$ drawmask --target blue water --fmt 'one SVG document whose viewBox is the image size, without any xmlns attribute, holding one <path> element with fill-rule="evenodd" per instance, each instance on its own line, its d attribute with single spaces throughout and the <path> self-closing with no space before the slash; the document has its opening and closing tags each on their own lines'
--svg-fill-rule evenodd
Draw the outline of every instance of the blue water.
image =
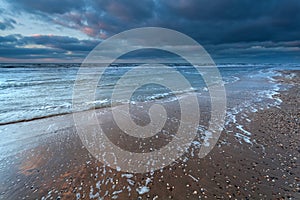
<svg viewBox="0 0 300 200">
<path fill-rule="evenodd" d="M 0 124 L 2 124 L 48 116 L 72 112 L 72 101 L 73 87 L 80 64 L 0 64 Z M 236 107 L 236 98 L 240 97 L 239 101 L 246 101 L 251 103 L 263 102 L 267 99 L 272 100 L 272 94 L 280 88 L 271 80 L 272 76 L 279 75 L 277 70 L 299 68 L 295 65 L 255 64 L 223 64 L 218 66 L 220 72 L 224 81 L 226 89 L 229 107 Z M 88 103 L 83 109 L 89 109 L 93 107 L 100 107 L 109 106 L 114 103 L 110 99 L 115 85 L 119 78 L 135 66 L 128 64 L 116 64 L 106 69 L 105 74 L 99 82 L 96 93 L 96 101 Z M 184 76 L 191 84 L 192 88 L 186 88 L 186 90 L 175 92 L 182 93 L 191 91 L 206 92 L 206 86 L 201 77 L 192 66 L 178 65 L 171 65 Z M 152 84 L 140 88 L 131 100 L 134 101 L 147 101 L 159 98 L 168 98 L 172 92 L 165 88 L 158 85 Z M 146 69 L 145 72 L 128 78 L 133 80 L 132 84 L 138 80 L 146 76 L 155 76 L 158 78 L 164 78 L 164 74 L 147 73 Z M 91 74 L 93 69 L 91 68 Z"/>
</svg>

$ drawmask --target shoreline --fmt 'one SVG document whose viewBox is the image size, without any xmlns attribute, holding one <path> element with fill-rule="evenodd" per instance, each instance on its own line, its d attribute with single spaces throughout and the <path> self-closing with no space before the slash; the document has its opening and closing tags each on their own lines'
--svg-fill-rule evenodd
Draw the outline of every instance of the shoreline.
<svg viewBox="0 0 300 200">
<path fill-rule="evenodd" d="M 250 133 L 255 142 L 251 144 L 237 138 L 235 133 L 243 131 L 233 123 L 222 134 L 215 148 L 204 159 L 199 159 L 196 155 L 186 154 L 182 160 L 155 172 L 143 174 L 126 174 L 103 165 L 93 158 L 83 146 L 74 128 L 70 128 L 72 123 L 66 121 L 65 129 L 60 130 L 53 136 L 49 136 L 35 147 L 19 154 L 5 159 L 0 167 L 0 178 L 5 181 L 0 185 L 0 199 L 44 198 L 63 199 L 88 199 L 102 197 L 106 199 L 138 199 L 184 199 L 213 198 L 238 199 L 243 198 L 247 199 L 262 198 L 282 199 L 287 198 L 295 199 L 300 198 L 300 168 L 299 164 L 300 142 L 299 112 L 300 106 L 299 95 L 300 71 L 288 71 L 289 74 L 296 73 L 297 77 L 285 78 L 280 78 L 279 82 L 292 83 L 296 85 L 286 91 L 281 91 L 276 95 L 282 99 L 281 108 L 273 107 L 248 114 L 251 119 L 250 123 L 242 118 L 242 112 L 237 116 L 238 124 L 243 124 L 242 128 Z M 197 148 L 192 146 L 191 150 L 197 152 Z M 44 128 L 47 133 L 47 128 L 44 124 Z M 53 117 L 60 121 L 59 117 Z"/>
</svg>

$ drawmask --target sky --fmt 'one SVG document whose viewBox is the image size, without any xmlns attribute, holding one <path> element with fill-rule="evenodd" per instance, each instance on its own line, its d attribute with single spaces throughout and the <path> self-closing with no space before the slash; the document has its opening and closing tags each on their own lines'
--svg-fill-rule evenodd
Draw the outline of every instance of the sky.
<svg viewBox="0 0 300 200">
<path fill-rule="evenodd" d="M 0 62 L 81 62 L 95 46 L 107 38 L 126 30 L 143 27 L 160 27 L 172 29 L 186 34 L 202 45 L 217 63 L 241 62 L 260 63 L 264 62 L 271 63 L 300 63 L 300 0 L 294 0 L 173 0 L 38 0 L 0 0 Z"/>
</svg>

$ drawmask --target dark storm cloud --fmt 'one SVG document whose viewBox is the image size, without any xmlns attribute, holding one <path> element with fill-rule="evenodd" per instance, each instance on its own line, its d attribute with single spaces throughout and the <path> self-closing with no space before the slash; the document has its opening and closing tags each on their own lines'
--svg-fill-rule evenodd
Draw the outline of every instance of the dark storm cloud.
<svg viewBox="0 0 300 200">
<path fill-rule="evenodd" d="M 21 12 L 34 14 L 43 20 L 80 31 L 96 39 L 103 39 L 127 29 L 148 26 L 159 26 L 174 29 L 190 36 L 196 40 L 206 48 L 214 57 L 239 56 L 247 56 L 251 57 L 256 54 L 263 56 L 270 52 L 270 56 L 277 54 L 279 56 L 299 53 L 300 29 L 300 0 L 256 0 L 181 0 L 177 1 L 171 0 L 166 0 L 162 1 L 156 0 L 81 0 L 77 1 L 67 0 L 56 0 L 52 1 L 44 0 L 39 1 L 29 0 L 19 0 L 17 1 L 7 1 L 11 6 Z M 87 41 L 79 41 L 74 38 L 67 38 L 45 37 L 37 38 L 23 38 L 23 42 L 27 42 L 70 51 L 86 51 L 96 44 L 91 44 Z"/>
<path fill-rule="evenodd" d="M 77 58 L 81 58 L 86 56 L 88 52 L 92 50 L 99 42 L 95 40 L 78 40 L 77 38 L 71 37 L 62 36 L 42 35 L 29 36 L 25 37 L 20 35 L 10 35 L 3 37 L 0 36 L 0 53 L 1 57 L 14 58 L 61 58 L 73 57 Z"/>
<path fill-rule="evenodd" d="M 15 9 L 20 9 L 26 11 L 30 13 L 38 13 L 57 14 L 61 14 L 72 11 L 73 10 L 79 10 L 84 7 L 84 1 L 82 0 L 37 0 L 39 1 L 33 0 L 20 0 L 16 1 L 12 1 L 14 2 L 8 1 L 8 2 L 13 5 Z"/>
<path fill-rule="evenodd" d="M 245 62 L 272 62 L 270 63 L 279 62 L 299 62 L 300 58 L 300 41 L 273 42 L 268 41 L 266 42 L 250 42 L 232 43 L 213 45 L 204 45 L 213 58 L 219 62 L 229 62 L 233 61 L 238 62 L 240 61 Z"/>
<path fill-rule="evenodd" d="M 293 40 L 299 39 L 300 27 L 300 1 L 296 0 L 289 0 L 285 1 L 275 0 L 260 1 L 246 0 L 220 0 L 212 1 L 206 0 L 178 1 L 180 2 L 175 4 L 170 0 L 168 1 L 162 1 L 162 10 L 166 13 L 170 22 L 175 21 L 170 25 L 174 28 L 183 31 L 199 40 L 204 42 L 215 43 L 244 42 L 255 41 L 270 41 Z M 162 22 L 162 24 L 166 25 L 168 24 Z"/>
<path fill-rule="evenodd" d="M 17 22 L 13 19 L 9 18 L 4 18 L 6 19 L 0 20 L 0 30 L 2 30 L 13 29 L 16 23 Z"/>
<path fill-rule="evenodd" d="M 57 0 L 51 1 L 43 0 L 39 1 L 29 0 L 18 0 L 10 3 L 24 11 L 31 13 L 38 13 L 45 16 L 56 23 L 69 27 L 82 30 L 85 33 L 94 37 L 103 37 L 111 35 L 130 28 L 145 26 L 162 26 L 172 28 L 185 33 L 203 42 L 214 43 L 225 43 L 232 42 L 298 40 L 300 29 L 300 1 L 296 0 L 268 0 L 264 1 L 242 0 L 217 0 L 213 1 L 209 0 L 181 0 L 177 1 L 169 0 L 162 1 L 152 0 L 101 0 L 97 1 L 87 0 L 71 1 L 73 0 Z"/>
<path fill-rule="evenodd" d="M 34 44 L 41 45 L 52 48 L 60 49 L 68 51 L 90 51 L 99 43 L 98 41 L 84 40 L 80 40 L 76 38 L 72 37 L 62 36 L 41 35 L 35 35 L 37 36 L 25 37 L 18 41 L 24 44 Z"/>
<path fill-rule="evenodd" d="M 4 36 L 0 36 L 0 44 L 2 45 L 6 43 L 18 42 L 17 41 L 19 40 L 17 38 L 22 36 L 18 35 L 9 35 L 7 36 L 2 37 Z"/>
</svg>

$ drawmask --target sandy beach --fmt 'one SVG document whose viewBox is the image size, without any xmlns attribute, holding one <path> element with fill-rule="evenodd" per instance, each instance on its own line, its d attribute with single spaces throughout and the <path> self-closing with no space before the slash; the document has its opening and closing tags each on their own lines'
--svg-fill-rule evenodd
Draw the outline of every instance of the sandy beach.
<svg viewBox="0 0 300 200">
<path fill-rule="evenodd" d="M 71 115 L 60 116 L 15 124 L 3 125 L 1 130 L 32 131 L 31 127 L 35 127 L 37 131 L 45 132 L 42 137 L 32 137 L 30 146 L 22 146 L 22 142 L 16 144 L 15 151 L 2 155 L 0 165 L 0 199 L 154 199 L 271 199 L 300 199 L 300 86 L 300 71 L 286 71 L 284 77 L 276 77 L 277 81 L 284 84 L 289 84 L 289 89 L 282 91 L 276 95 L 283 101 L 280 105 L 250 113 L 246 113 L 247 118 L 243 117 L 245 113 L 240 113 L 236 118 L 236 123 L 230 122 L 222 133 L 216 146 L 207 156 L 201 159 L 197 157 L 198 148 L 195 144 L 183 157 L 173 164 L 155 172 L 143 174 L 134 174 L 126 173 L 105 166 L 92 156 L 83 145 L 73 125 Z M 129 149 L 131 148 L 138 151 L 133 141 L 122 136 L 117 131 L 113 131 L 110 139 L 115 143 Z M 166 134 L 159 137 L 164 140 L 152 142 L 157 145 L 162 146 L 169 141 L 171 136 Z M 113 125 L 109 117 L 105 117 L 104 123 L 108 130 Z M 203 115 L 201 124 L 207 125 L 207 116 Z M 176 129 L 176 125 L 170 123 L 167 128 L 171 130 Z M 145 144 L 142 148 L 150 150 L 152 144 Z M 209 108 L 204 105 L 201 112 L 209 112 Z M 247 140 L 247 132 L 251 133 L 251 141 Z M 53 123 L 60 128 L 51 127 Z M 143 111 L 136 111 L 141 116 Z M 141 123 L 149 120 L 144 118 Z M 170 102 L 169 107 L 175 106 Z M 105 112 L 104 108 L 99 112 Z"/>
</svg>

